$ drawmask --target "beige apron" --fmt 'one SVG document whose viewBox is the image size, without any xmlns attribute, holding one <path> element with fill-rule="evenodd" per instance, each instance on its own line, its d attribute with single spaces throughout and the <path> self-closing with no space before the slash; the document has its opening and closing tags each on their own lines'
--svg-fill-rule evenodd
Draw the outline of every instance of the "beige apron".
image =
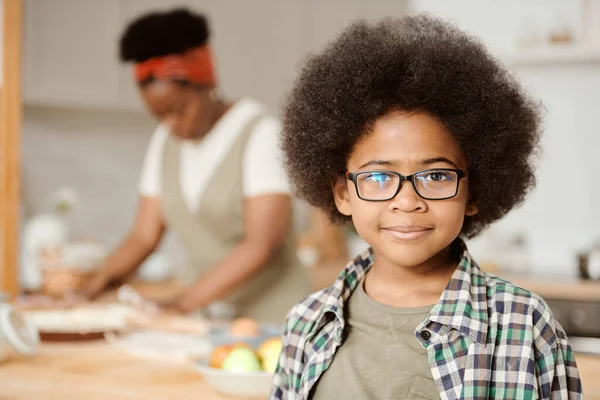
<svg viewBox="0 0 600 400">
<path fill-rule="evenodd" d="M 187 253 L 189 262 L 183 277 L 186 284 L 190 284 L 228 255 L 244 238 L 244 202 L 242 177 L 243 157 L 247 142 L 253 131 L 266 115 L 258 115 L 249 121 L 212 177 L 201 195 L 198 211 L 194 213 L 190 211 L 185 202 L 180 185 L 180 143 L 169 134 L 163 150 L 162 175 L 162 192 L 161 205 L 163 214 L 168 226 L 176 233 Z M 293 231 L 291 228 L 285 243 L 269 264 L 239 290 L 224 300 L 235 307 L 237 315 L 251 317 L 263 322 L 283 322 L 286 314 L 293 305 L 303 299 L 308 293 L 308 279 L 305 271 L 296 258 L 296 249 Z"/>
</svg>

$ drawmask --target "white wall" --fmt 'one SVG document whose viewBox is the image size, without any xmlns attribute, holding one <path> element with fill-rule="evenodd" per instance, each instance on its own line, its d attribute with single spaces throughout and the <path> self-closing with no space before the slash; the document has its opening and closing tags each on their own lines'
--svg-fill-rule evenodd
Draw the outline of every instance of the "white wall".
<svg viewBox="0 0 600 400">
<path fill-rule="evenodd" d="M 543 153 L 539 162 L 538 184 L 525 206 L 512 212 L 479 239 L 472 243 L 473 252 L 481 258 L 494 258 L 490 250 L 490 240 L 520 232 L 525 233 L 530 243 L 531 259 L 531 271 L 575 275 L 575 252 L 600 239 L 600 186 L 595 171 L 600 150 L 597 117 L 600 100 L 600 63 L 590 65 L 576 65 L 519 67 L 514 70 L 518 77 L 534 96 L 542 100 L 546 109 L 545 130 L 542 142 Z M 493 52 L 502 55 L 514 50 L 515 36 L 523 21 L 528 21 L 543 32 L 559 21 L 573 25 L 575 34 L 581 35 L 578 25 L 581 19 L 582 3 L 577 1 L 545 0 L 507 0 L 500 2 L 472 0 L 456 0 L 449 2 L 430 0 L 411 1 L 411 8 L 416 11 L 425 11 L 437 16 L 454 20 L 459 27 L 467 30 L 482 38 Z M 592 0 L 597 9 L 600 1 Z M 594 41 L 599 37 L 594 32 Z"/>
<path fill-rule="evenodd" d="M 22 158 L 23 190 L 27 217 L 36 212 L 48 211 L 48 196 L 62 186 L 73 186 L 81 197 L 74 211 L 72 221 L 76 234 L 96 237 L 109 245 L 115 244 L 133 219 L 135 207 L 138 175 L 146 147 L 156 124 L 143 114 L 73 110 L 66 109 L 25 107 L 22 137 Z"/>
<path fill-rule="evenodd" d="M 579 37 L 581 33 L 580 25 L 582 9 L 582 3 L 578 0 L 565 1 L 561 0 L 506 0 L 499 2 L 491 0 L 456 0 L 450 1 L 428 0 L 411 0 L 410 9 L 416 12 L 426 12 L 436 16 L 454 21 L 460 28 L 469 31 L 482 39 L 489 48 L 496 52 L 502 52 L 507 51 L 514 47 L 516 39 L 520 32 L 531 31 L 538 31 L 542 35 L 548 32 L 552 27 L 561 25 L 574 26 L 574 34 Z"/>
</svg>

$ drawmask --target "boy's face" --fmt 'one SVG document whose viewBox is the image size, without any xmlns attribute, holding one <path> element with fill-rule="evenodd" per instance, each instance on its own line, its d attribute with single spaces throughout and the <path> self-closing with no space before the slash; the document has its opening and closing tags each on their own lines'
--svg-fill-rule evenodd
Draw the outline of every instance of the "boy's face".
<svg viewBox="0 0 600 400">
<path fill-rule="evenodd" d="M 459 181 L 457 196 L 444 200 L 426 200 L 419 196 L 409 181 L 404 182 L 396 196 L 389 200 L 377 202 L 363 200 L 358 197 L 355 185 L 351 180 L 341 179 L 334 184 L 334 194 L 338 211 L 352 217 L 357 232 L 373 249 L 378 260 L 385 260 L 402 267 L 413 267 L 422 265 L 448 247 L 461 231 L 465 215 L 477 214 L 477 207 L 469 202 L 469 192 L 468 177 Z M 380 170 L 395 171 L 405 176 L 419 171 L 438 168 L 467 169 L 467 164 L 462 151 L 442 124 L 427 114 L 422 113 L 412 114 L 394 112 L 376 121 L 372 130 L 357 142 L 347 163 L 347 171 L 354 172 Z"/>
</svg>

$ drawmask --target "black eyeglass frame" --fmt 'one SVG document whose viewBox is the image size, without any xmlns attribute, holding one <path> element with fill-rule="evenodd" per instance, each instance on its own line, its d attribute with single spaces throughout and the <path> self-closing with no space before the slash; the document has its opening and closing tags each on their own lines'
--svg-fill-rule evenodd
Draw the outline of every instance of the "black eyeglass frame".
<svg viewBox="0 0 600 400">
<path fill-rule="evenodd" d="M 354 183 L 355 189 L 358 197 L 363 201 L 378 202 L 388 201 L 396 197 L 400 191 L 404 182 L 406 181 L 410 181 L 417 195 L 423 199 L 432 201 L 443 200 L 447 200 L 455 197 L 458 193 L 460 182 L 462 179 L 468 176 L 468 170 L 462 169 L 440 168 L 433 169 L 422 170 L 406 176 L 394 171 L 386 170 L 373 170 L 354 172 L 346 171 L 346 178 Z M 457 174 L 457 180 L 455 193 L 450 196 L 442 198 L 429 198 L 422 195 L 417 188 L 414 177 L 417 175 L 428 172 L 437 172 L 435 171 L 446 172 L 453 172 Z M 384 173 L 394 175 L 399 177 L 399 181 L 398 188 L 392 196 L 384 199 L 366 199 L 361 196 L 359 192 L 357 180 L 358 176 L 371 173 Z"/>
</svg>

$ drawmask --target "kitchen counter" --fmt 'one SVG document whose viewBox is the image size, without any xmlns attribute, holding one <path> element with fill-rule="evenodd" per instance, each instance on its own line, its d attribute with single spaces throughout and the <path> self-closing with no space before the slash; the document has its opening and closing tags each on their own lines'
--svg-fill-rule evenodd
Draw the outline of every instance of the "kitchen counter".
<svg viewBox="0 0 600 400">
<path fill-rule="evenodd" d="M 513 274 L 496 271 L 492 273 L 499 277 L 531 291 L 546 299 L 576 300 L 585 301 L 600 301 L 600 280 L 585 280 L 573 278 L 539 275 Z M 314 288 L 319 289 L 329 286 L 333 283 L 348 261 L 344 259 L 322 262 L 308 269 Z"/>
<path fill-rule="evenodd" d="M 568 278 L 534 275 L 520 275 L 502 274 L 498 273 L 497 275 L 504 279 L 533 292 L 546 299 L 578 300 L 581 301 L 600 301 L 600 280 L 585 280 L 574 278 Z"/>
<path fill-rule="evenodd" d="M 186 400 L 235 400 L 251 398 L 223 395 L 215 392 L 191 363 L 142 358 L 131 355 L 110 345 L 102 339 L 97 341 L 52 343 L 43 342 L 37 355 L 28 358 L 15 356 L 0 364 L 0 400 L 97 400 L 165 400 L 169 399 Z M 137 283 L 132 285 L 141 293 L 151 300 L 166 300 L 179 290 L 180 286 L 173 282 L 164 284 L 153 284 Z M 98 299 L 97 303 L 110 303 L 116 300 L 116 293 L 110 292 Z"/>
<path fill-rule="evenodd" d="M 584 354 L 579 353 L 575 355 L 583 386 L 585 397 L 588 400 L 600 400 L 600 356 Z"/>
<path fill-rule="evenodd" d="M 164 400 L 169 399 L 188 400 L 215 400 L 240 399 L 240 397 L 220 395 L 214 392 L 192 365 L 152 361 L 132 356 L 112 347 L 104 341 L 82 343 L 44 344 L 39 354 L 31 358 L 14 358 L 0 364 L 0 400 L 13 400 L 97 400 Z"/>
</svg>

